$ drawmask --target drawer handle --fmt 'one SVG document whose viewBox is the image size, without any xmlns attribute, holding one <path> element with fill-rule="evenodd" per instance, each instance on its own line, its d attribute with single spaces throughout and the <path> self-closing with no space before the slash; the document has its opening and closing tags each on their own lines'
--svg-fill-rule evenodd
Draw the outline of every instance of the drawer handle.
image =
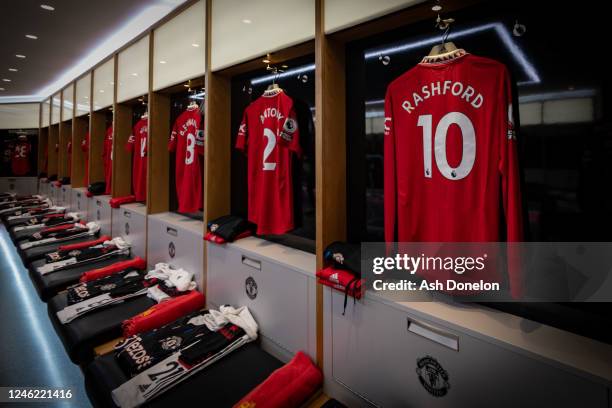
<svg viewBox="0 0 612 408">
<path fill-rule="evenodd" d="M 178 232 L 177 229 L 171 227 L 167 227 L 167 232 L 168 234 L 176 237 L 178 236 Z"/>
<path fill-rule="evenodd" d="M 124 216 L 127 218 L 131 218 L 131 212 L 127 211 L 124 211 Z"/>
<path fill-rule="evenodd" d="M 242 262 L 243 264 L 258 270 L 261 270 L 261 261 L 250 258 L 243 255 L 242 256 Z"/>
<path fill-rule="evenodd" d="M 458 336 L 438 328 L 432 326 L 426 323 L 420 322 L 409 317 L 407 319 L 407 330 L 410 332 L 446 347 L 459 352 L 459 340 Z"/>
</svg>

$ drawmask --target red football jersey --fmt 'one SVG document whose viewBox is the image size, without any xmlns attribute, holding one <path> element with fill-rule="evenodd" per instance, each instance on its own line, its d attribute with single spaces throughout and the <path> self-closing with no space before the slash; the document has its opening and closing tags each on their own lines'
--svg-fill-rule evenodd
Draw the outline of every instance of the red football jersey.
<svg viewBox="0 0 612 408">
<path fill-rule="evenodd" d="M 516 140 L 513 123 L 511 90 L 508 72 L 503 64 L 489 59 L 466 54 L 451 60 L 433 64 L 421 63 L 395 80 L 388 86 L 385 102 L 384 166 L 385 238 L 387 242 L 476 242 L 519 241 L 523 240 L 523 227 Z M 501 237 L 500 208 L 504 208 L 506 237 Z"/>
<path fill-rule="evenodd" d="M 18 176 L 23 176 L 27 174 L 30 170 L 30 160 L 31 146 L 29 142 L 25 141 L 18 141 L 15 145 L 14 149 L 14 153 L 12 157 L 11 164 L 11 168 L 13 175 Z"/>
<path fill-rule="evenodd" d="M 199 108 L 188 108 L 175 121 L 170 138 L 168 149 L 172 152 L 176 152 L 176 189 L 179 205 L 178 211 L 186 213 L 197 211 L 203 207 L 203 198 L 200 157 L 204 152 L 204 144 L 203 131 L 199 128 L 201 127 L 202 117 Z"/>
<path fill-rule="evenodd" d="M 103 146 L 103 151 L 102 155 L 104 167 L 105 181 L 106 185 L 105 194 L 111 194 L 112 169 L 113 151 L 113 130 L 111 125 L 107 130 L 106 133 Z"/>
<path fill-rule="evenodd" d="M 147 145 L 148 123 L 148 119 L 144 118 L 139 120 L 134 127 L 132 134 L 128 139 L 126 149 L 133 154 L 132 185 L 136 201 L 146 201 L 147 157 Z"/>
<path fill-rule="evenodd" d="M 90 136 L 89 132 L 87 132 L 85 137 L 81 142 L 81 150 L 85 153 L 84 164 L 85 167 L 84 176 L 83 182 L 85 186 L 88 186 L 89 182 L 89 140 Z"/>
<path fill-rule="evenodd" d="M 292 99 L 282 91 L 266 93 L 248 106 L 244 113 L 237 137 L 236 148 L 246 151 L 248 159 L 248 219 L 257 225 L 257 234 L 282 234 L 294 228 L 293 200 L 292 154 L 300 155 L 299 132 Z"/>
</svg>

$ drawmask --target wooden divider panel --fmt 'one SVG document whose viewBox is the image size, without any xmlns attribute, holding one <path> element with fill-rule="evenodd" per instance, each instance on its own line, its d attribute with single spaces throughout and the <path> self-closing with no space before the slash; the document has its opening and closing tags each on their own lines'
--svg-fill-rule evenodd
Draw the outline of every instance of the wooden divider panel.
<svg viewBox="0 0 612 408">
<path fill-rule="evenodd" d="M 74 117 L 72 124 L 72 153 L 71 184 L 73 188 L 82 187 L 86 187 L 84 182 L 86 153 L 82 151 L 81 146 L 82 141 L 86 138 L 88 123 L 88 119 L 85 115 L 80 117 Z"/>
<path fill-rule="evenodd" d="M 106 119 L 106 115 L 103 110 L 102 111 L 94 112 L 90 115 L 90 137 L 88 154 L 89 154 L 89 183 L 101 182 L 105 180 L 104 173 L 104 165 L 102 157 L 104 140 L 106 133 L 107 126 Z"/>
<path fill-rule="evenodd" d="M 59 125 L 55 124 L 50 126 L 49 131 L 48 146 L 49 144 L 48 157 L 48 171 L 49 175 L 58 175 L 58 155 L 56 150 L 56 146 L 59 142 Z"/>
<path fill-rule="evenodd" d="M 123 197 L 131 194 L 132 174 L 132 154 L 126 150 L 126 144 L 132 132 L 132 121 L 133 109 L 131 106 L 123 104 L 115 104 L 114 109 L 114 120 L 113 124 L 114 128 L 113 143 L 112 197 Z"/>
</svg>

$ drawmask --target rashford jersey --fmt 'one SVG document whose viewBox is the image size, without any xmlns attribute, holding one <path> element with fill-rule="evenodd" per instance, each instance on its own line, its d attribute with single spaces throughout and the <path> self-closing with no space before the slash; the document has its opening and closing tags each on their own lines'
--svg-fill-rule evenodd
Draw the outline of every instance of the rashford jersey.
<svg viewBox="0 0 612 408">
<path fill-rule="evenodd" d="M 81 150 L 85 153 L 84 156 L 84 168 L 85 166 L 84 177 L 83 182 L 84 186 L 88 186 L 89 182 L 89 144 L 90 134 L 91 133 L 87 132 L 85 137 L 81 142 Z"/>
<path fill-rule="evenodd" d="M 22 176 L 27 174 L 30 170 L 30 160 L 31 146 L 29 142 L 25 141 L 18 141 L 15 145 L 11 162 L 11 168 L 13 175 L 18 176 Z"/>
<path fill-rule="evenodd" d="M 106 131 L 105 139 L 104 139 L 102 156 L 103 160 L 106 187 L 105 188 L 105 194 L 111 194 L 112 169 L 113 151 L 113 130 L 111 125 Z"/>
<path fill-rule="evenodd" d="M 513 121 L 511 89 L 508 71 L 504 65 L 496 61 L 464 53 L 455 59 L 433 64 L 421 63 L 395 80 L 388 86 L 385 102 L 384 170 L 385 238 L 387 242 L 473 242 L 522 241 L 523 227 L 516 138 Z M 506 226 L 502 229 L 500 208 L 504 211 Z M 500 236 L 504 229 L 507 236 Z"/>
<path fill-rule="evenodd" d="M 133 191 L 137 201 L 146 201 L 147 155 L 147 146 L 148 124 L 148 119 L 144 118 L 139 120 L 134 127 L 132 134 L 128 139 L 126 149 L 133 154 L 133 158 L 132 181 Z"/>
<path fill-rule="evenodd" d="M 299 132 L 292 99 L 281 90 L 273 93 L 265 93 L 246 108 L 238 133 L 236 148 L 246 152 L 248 160 L 248 219 L 257 225 L 257 234 L 282 234 L 294 228 L 292 162 L 293 154 L 300 155 Z"/>
<path fill-rule="evenodd" d="M 204 154 L 204 143 L 203 132 L 201 129 L 202 117 L 199 108 L 188 109 L 176 119 L 173 127 L 168 147 L 170 152 L 176 152 L 176 189 L 179 206 L 178 211 L 186 213 L 197 211 L 203 207 L 203 197 L 200 156 Z"/>
</svg>

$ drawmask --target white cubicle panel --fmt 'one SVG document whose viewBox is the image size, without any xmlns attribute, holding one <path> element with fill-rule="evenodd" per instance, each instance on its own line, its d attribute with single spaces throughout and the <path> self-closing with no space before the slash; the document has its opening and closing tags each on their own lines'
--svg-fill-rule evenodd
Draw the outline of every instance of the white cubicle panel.
<svg viewBox="0 0 612 408">
<path fill-rule="evenodd" d="M 76 99 L 75 101 L 76 105 L 75 114 L 77 117 L 82 115 L 89 114 L 90 110 L 91 102 L 91 73 L 90 73 L 76 81 Z"/>
<path fill-rule="evenodd" d="M 59 92 L 52 96 L 51 101 L 51 124 L 57 124 L 60 122 L 61 100 L 61 93 Z"/>
<path fill-rule="evenodd" d="M 97 110 L 105 108 L 113 104 L 114 88 L 114 59 L 111 58 L 94 70 L 94 77 L 93 94 L 91 97 L 93 105 L 93 110 Z"/>
<path fill-rule="evenodd" d="M 382 16 L 413 5 L 423 2 L 425 0 L 379 0 L 375 1 L 367 0 L 326 0 L 324 13 L 325 17 L 325 32 L 329 33 L 341 30 Z"/>
<path fill-rule="evenodd" d="M 118 54 L 117 87 L 117 102 L 123 102 L 148 93 L 149 77 L 149 36 L 147 35 L 130 46 Z"/>
<path fill-rule="evenodd" d="M 23 103 L 21 104 L 0 104 L 0 129 L 24 129 L 39 128 L 39 115 L 40 103 Z"/>
<path fill-rule="evenodd" d="M 62 121 L 70 120 L 73 118 L 74 96 L 74 85 L 70 83 L 70 85 L 63 89 L 62 113 Z"/>
<path fill-rule="evenodd" d="M 279 50 L 313 39 L 315 32 L 315 0 L 254 0 L 246 2 L 241 0 L 212 0 L 212 33 L 211 66 L 213 70 L 218 70 Z"/>
</svg>

